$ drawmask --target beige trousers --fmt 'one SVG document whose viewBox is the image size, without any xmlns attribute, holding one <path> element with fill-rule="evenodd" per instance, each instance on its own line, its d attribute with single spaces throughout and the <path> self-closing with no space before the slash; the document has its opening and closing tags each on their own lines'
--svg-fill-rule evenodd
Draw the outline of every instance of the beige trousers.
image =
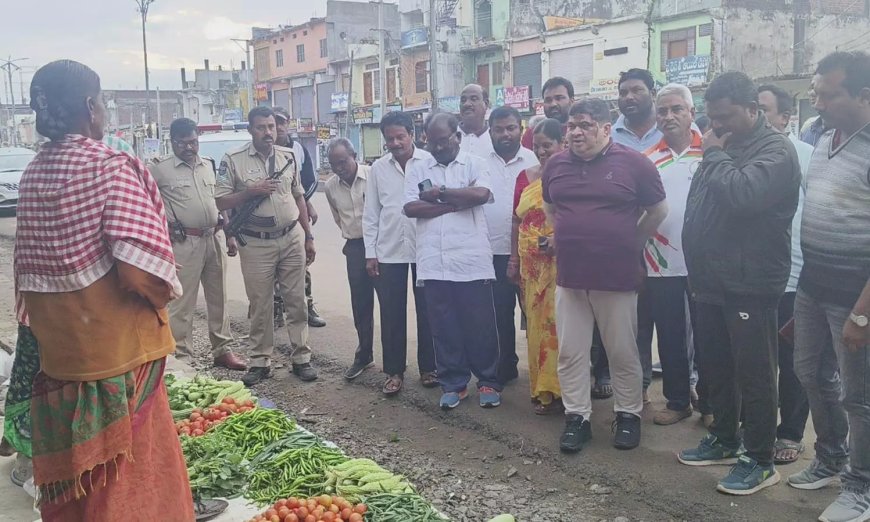
<svg viewBox="0 0 870 522">
<path fill-rule="evenodd" d="M 306 258 L 304 246 L 304 232 L 300 226 L 296 226 L 288 233 L 278 239 L 263 239 L 246 236 L 247 245 L 239 249 L 242 273 L 250 306 L 250 342 L 251 348 L 250 367 L 270 367 L 274 345 L 274 296 L 276 280 L 285 307 L 286 323 L 291 343 L 291 362 L 296 365 L 310 362 L 311 351 L 308 345 L 308 312 L 305 294 L 305 278 Z"/>
<path fill-rule="evenodd" d="M 643 409 L 642 392 L 642 370 L 636 343 L 637 321 L 637 293 L 577 290 L 557 286 L 555 295 L 556 325 L 559 347 L 558 372 L 566 414 L 580 414 L 588 420 L 592 411 L 591 386 L 591 348 L 595 323 L 597 322 L 609 362 L 614 392 L 614 411 L 640 415 Z"/>
<path fill-rule="evenodd" d="M 170 325 L 176 344 L 176 358 L 189 361 L 193 355 L 188 342 L 193 330 L 193 316 L 201 282 L 205 297 L 209 336 L 212 348 L 212 357 L 218 357 L 229 352 L 234 340 L 231 334 L 226 307 L 226 271 L 227 261 L 222 232 L 199 237 L 189 236 L 182 243 L 173 243 L 173 249 L 176 261 L 179 266 L 178 274 L 183 290 L 182 298 L 171 301 L 169 305 Z"/>
</svg>

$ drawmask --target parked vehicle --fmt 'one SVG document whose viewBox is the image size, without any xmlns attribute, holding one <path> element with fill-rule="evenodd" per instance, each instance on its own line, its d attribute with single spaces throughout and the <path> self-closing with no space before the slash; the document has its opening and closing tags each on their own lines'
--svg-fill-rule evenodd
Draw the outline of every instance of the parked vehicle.
<svg viewBox="0 0 870 522">
<path fill-rule="evenodd" d="M 14 147 L 8 148 L 0 148 L 0 211 L 9 210 L 15 210 L 17 206 L 19 185 L 24 170 L 36 154 L 34 151 L 26 148 Z"/>
</svg>

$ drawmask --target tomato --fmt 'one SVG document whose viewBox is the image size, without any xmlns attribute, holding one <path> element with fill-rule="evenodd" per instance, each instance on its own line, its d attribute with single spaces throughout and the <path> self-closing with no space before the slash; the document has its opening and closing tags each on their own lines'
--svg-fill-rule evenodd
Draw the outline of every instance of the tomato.
<svg viewBox="0 0 870 522">
<path fill-rule="evenodd" d="M 297 509 L 296 514 L 299 518 L 300 520 L 304 520 L 309 514 L 309 510 L 306 506 L 302 506 Z"/>
<path fill-rule="evenodd" d="M 293 513 L 289 513 L 285 518 L 283 522 L 299 522 L 299 519 L 297 515 Z"/>
<path fill-rule="evenodd" d="M 340 511 L 340 509 L 338 505 L 334 503 L 329 506 L 330 513 L 331 512 L 337 515 Z"/>
<path fill-rule="evenodd" d="M 360 503 L 361 504 L 357 504 L 354 508 L 354 512 L 362 515 L 366 513 L 367 512 L 367 508 L 366 504 Z"/>
<path fill-rule="evenodd" d="M 294 509 L 299 508 L 300 504 L 299 500 L 295 497 L 289 497 L 291 498 L 287 499 L 287 504 L 286 504 L 289 508 Z"/>
<path fill-rule="evenodd" d="M 325 522 L 334 522 L 335 517 L 335 513 L 334 513 L 330 511 L 326 511 L 321 517 L 321 519 Z"/>
<path fill-rule="evenodd" d="M 269 519 L 270 518 L 274 515 L 277 515 L 277 510 L 271 508 L 265 511 L 265 518 Z"/>
<path fill-rule="evenodd" d="M 308 515 L 304 520 L 306 522 L 318 522 L 316 518 L 312 515 Z"/>
<path fill-rule="evenodd" d="M 202 415 L 198 412 L 195 409 L 194 412 L 189 416 L 190 421 L 194 421 L 198 420 L 202 418 Z"/>
<path fill-rule="evenodd" d="M 310 513 L 315 516 L 316 519 L 320 520 L 326 509 L 322 506 L 318 506 Z"/>
<path fill-rule="evenodd" d="M 276 515 L 273 515 L 270 519 L 269 518 L 270 522 L 282 522 L 282 520 L 278 517 L 277 513 Z"/>
<path fill-rule="evenodd" d="M 226 397 L 222 400 L 222 404 L 234 404 L 235 402 L 235 400 L 231 397 Z"/>
<path fill-rule="evenodd" d="M 290 509 L 285 506 L 281 506 L 278 510 L 278 516 L 283 520 L 291 511 Z"/>
<path fill-rule="evenodd" d="M 245 407 L 253 408 L 254 406 L 254 404 L 252 400 L 246 400 L 241 404 Z"/>
<path fill-rule="evenodd" d="M 350 522 L 363 522 L 363 518 L 362 514 L 358 513 L 354 512 L 356 513 L 351 514 L 350 518 L 346 520 Z"/>
<path fill-rule="evenodd" d="M 351 508 L 347 507 L 346 507 L 341 510 L 341 511 L 340 515 L 342 519 L 347 520 L 349 519 L 353 512 Z"/>
</svg>

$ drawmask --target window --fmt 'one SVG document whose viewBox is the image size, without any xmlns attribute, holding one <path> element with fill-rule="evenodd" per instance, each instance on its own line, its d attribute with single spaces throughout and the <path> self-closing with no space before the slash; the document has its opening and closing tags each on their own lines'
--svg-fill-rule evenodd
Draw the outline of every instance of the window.
<svg viewBox="0 0 870 522">
<path fill-rule="evenodd" d="M 386 76 L 386 101 L 391 102 L 398 98 L 397 87 L 397 75 L 398 67 L 392 67 L 387 69 Z"/>
<path fill-rule="evenodd" d="M 350 88 L 350 75 L 347 73 L 345 73 L 341 75 L 341 87 L 340 92 L 349 92 Z"/>
<path fill-rule="evenodd" d="M 669 31 L 663 31 L 661 34 L 661 70 L 665 72 L 667 61 L 671 59 L 695 55 L 696 39 L 696 27 L 689 28 Z"/>
<path fill-rule="evenodd" d="M 284 42 L 285 38 L 284 40 L 284 37 L 282 37 L 278 40 L 280 40 L 280 42 Z"/>
<path fill-rule="evenodd" d="M 503 85 L 503 73 L 504 71 L 503 62 L 499 61 L 500 62 L 493 62 L 491 65 L 492 69 L 491 76 L 492 81 L 492 85 Z"/>
<path fill-rule="evenodd" d="M 263 47 L 255 50 L 255 61 L 254 65 L 255 71 L 255 76 L 258 81 L 264 81 L 270 79 L 271 75 L 270 68 L 271 68 L 270 61 L 271 55 L 269 47 Z"/>
<path fill-rule="evenodd" d="M 328 55 L 327 44 L 327 40 L 322 38 L 319 42 L 320 52 L 320 57 L 325 59 Z"/>
<path fill-rule="evenodd" d="M 283 57 L 283 50 L 276 50 L 275 53 L 275 59 L 276 67 L 280 68 L 284 66 Z"/>
<path fill-rule="evenodd" d="M 297 38 L 297 34 L 295 32 L 293 35 L 292 33 L 292 38 L 295 39 Z"/>
<path fill-rule="evenodd" d="M 420 61 L 415 64 L 415 93 L 423 93 L 429 91 L 429 61 Z"/>
<path fill-rule="evenodd" d="M 482 0 L 477 3 L 475 11 L 475 17 L 474 21 L 475 25 L 475 36 L 479 39 L 493 39 L 492 20 L 492 5 L 490 0 Z"/>
<path fill-rule="evenodd" d="M 296 46 L 297 60 L 298 63 L 301 63 L 305 61 L 305 55 L 304 44 L 300 44 Z"/>
<path fill-rule="evenodd" d="M 308 35 L 308 31 L 306 30 L 303 31 L 303 36 L 307 36 Z"/>
<path fill-rule="evenodd" d="M 364 73 L 363 76 L 364 105 L 370 105 L 380 101 L 380 72 L 377 70 L 372 70 Z"/>
</svg>

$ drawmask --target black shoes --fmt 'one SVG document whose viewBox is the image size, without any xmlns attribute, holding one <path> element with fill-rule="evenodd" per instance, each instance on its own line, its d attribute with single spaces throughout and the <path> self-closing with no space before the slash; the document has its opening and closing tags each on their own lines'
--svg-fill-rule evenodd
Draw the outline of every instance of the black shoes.
<svg viewBox="0 0 870 522">
<path fill-rule="evenodd" d="M 624 412 L 617 412 L 616 419 L 613 423 L 614 438 L 613 442 L 613 446 L 618 449 L 628 450 L 636 448 L 639 445 L 641 436 L 641 420 L 639 416 Z"/>
<path fill-rule="evenodd" d="M 589 421 L 584 419 L 583 415 L 569 414 L 566 417 L 566 422 L 564 430 L 560 440 L 560 450 L 567 453 L 575 453 L 581 451 L 584 445 L 591 440 L 591 426 Z"/>
<path fill-rule="evenodd" d="M 344 372 L 344 378 L 347 380 L 352 380 L 356 378 L 363 373 L 363 371 L 369 368 L 374 366 L 374 361 L 357 361 L 355 360 L 351 366 Z"/>
<path fill-rule="evenodd" d="M 325 327 L 327 323 L 319 314 L 314 305 L 313 301 L 309 301 L 308 306 L 308 325 L 311 327 Z"/>
<path fill-rule="evenodd" d="M 318 373 L 316 369 L 309 363 L 305 363 L 301 364 L 292 364 L 292 373 L 296 375 L 300 380 L 307 382 L 316 380 L 318 377 Z"/>
<path fill-rule="evenodd" d="M 268 367 L 251 367 L 241 379 L 244 385 L 249 387 L 259 383 L 271 377 L 271 369 Z"/>
</svg>

